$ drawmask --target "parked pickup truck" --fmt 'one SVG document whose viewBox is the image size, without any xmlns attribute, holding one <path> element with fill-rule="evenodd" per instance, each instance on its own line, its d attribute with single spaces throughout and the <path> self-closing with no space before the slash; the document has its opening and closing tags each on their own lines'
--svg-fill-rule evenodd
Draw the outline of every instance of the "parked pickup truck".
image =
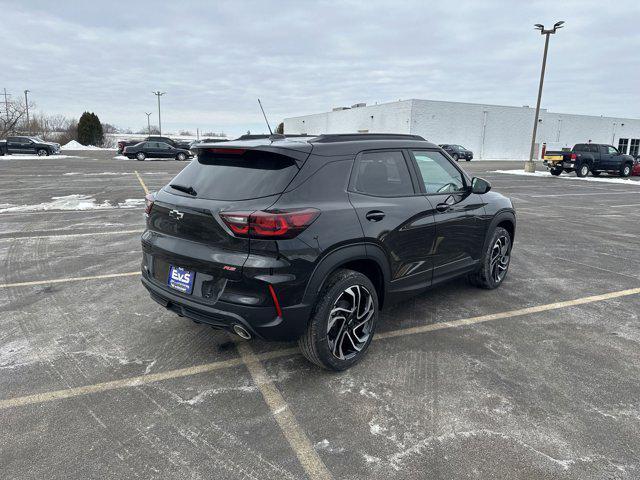
<svg viewBox="0 0 640 480">
<path fill-rule="evenodd" d="M 4 140 L 0 140 L 0 155 L 11 154 L 35 154 L 39 156 L 46 156 L 60 153 L 60 143 L 46 142 L 38 137 L 20 136 L 11 136 Z"/>
<path fill-rule="evenodd" d="M 569 151 L 546 151 L 543 159 L 544 163 L 547 167 L 552 175 L 558 176 L 563 172 L 570 172 L 575 171 L 578 177 L 585 177 L 591 172 L 593 176 L 599 176 L 602 172 L 613 173 L 627 178 L 632 172 L 634 164 L 634 159 L 631 155 L 621 154 L 615 147 L 605 144 L 585 143 L 587 144 L 577 144 Z"/>
<path fill-rule="evenodd" d="M 121 140 L 117 142 L 117 150 L 118 154 L 122 154 L 125 147 L 129 146 L 133 146 L 145 141 L 158 142 L 163 142 L 168 144 L 176 148 L 189 149 L 190 145 L 193 141 L 177 141 L 167 137 L 159 136 L 149 136 L 144 139 L 140 140 L 133 140 L 127 141 Z"/>
</svg>

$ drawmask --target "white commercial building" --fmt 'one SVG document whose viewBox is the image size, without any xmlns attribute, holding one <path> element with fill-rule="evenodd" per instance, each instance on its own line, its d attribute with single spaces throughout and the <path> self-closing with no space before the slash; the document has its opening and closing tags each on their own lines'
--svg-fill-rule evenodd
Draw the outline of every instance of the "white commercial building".
<svg viewBox="0 0 640 480">
<path fill-rule="evenodd" d="M 535 108 L 412 99 L 368 106 L 362 104 L 337 108 L 330 112 L 287 118 L 283 121 L 285 134 L 362 133 L 400 133 L 417 134 L 436 144 L 459 144 L 473 151 L 475 159 L 528 160 Z M 577 143 L 589 142 L 612 144 L 624 152 L 637 155 L 640 148 L 640 119 L 621 118 L 554 113 L 541 108 L 537 140 L 537 144 L 547 143 L 549 148 L 570 147 Z"/>
</svg>

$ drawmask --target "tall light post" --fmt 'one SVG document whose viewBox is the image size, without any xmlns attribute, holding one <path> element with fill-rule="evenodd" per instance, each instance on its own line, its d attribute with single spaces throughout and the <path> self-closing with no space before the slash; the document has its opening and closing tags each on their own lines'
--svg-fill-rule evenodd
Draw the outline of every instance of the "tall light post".
<svg viewBox="0 0 640 480">
<path fill-rule="evenodd" d="M 151 135 L 150 118 L 150 114 L 151 116 L 152 112 L 147 113 L 146 111 L 145 113 L 147 117 L 148 123 L 148 131 L 149 135 Z"/>
<path fill-rule="evenodd" d="M 541 24 L 536 24 L 534 28 L 540 30 L 541 34 L 545 36 L 545 44 L 540 78 L 535 115 L 530 152 L 529 159 L 525 164 L 524 168 L 525 172 L 535 172 L 535 168 L 534 154 L 537 131 L 539 120 L 539 113 L 546 65 L 549 40 L 551 34 L 555 34 L 558 29 L 563 27 L 564 21 L 560 21 L 555 23 L 551 29 L 547 29 Z"/>
<path fill-rule="evenodd" d="M 24 90 L 25 100 L 26 111 L 27 129 L 28 134 L 29 136 L 31 132 L 30 128 L 29 113 L 28 96 L 29 90 Z"/>
<path fill-rule="evenodd" d="M 158 106 L 158 112 L 159 128 L 159 132 L 160 136 L 162 134 L 161 119 L 160 98 L 160 97 L 166 93 L 167 92 L 160 92 L 159 90 L 151 93 L 157 96 Z"/>
</svg>

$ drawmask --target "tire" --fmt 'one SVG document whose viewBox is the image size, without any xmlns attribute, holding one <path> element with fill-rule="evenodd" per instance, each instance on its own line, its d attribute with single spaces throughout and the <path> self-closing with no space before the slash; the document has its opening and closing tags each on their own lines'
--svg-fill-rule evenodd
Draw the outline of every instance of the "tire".
<svg viewBox="0 0 640 480">
<path fill-rule="evenodd" d="M 592 176 L 597 177 L 599 177 L 600 176 L 602 172 L 600 171 L 595 170 L 591 172 Z"/>
<path fill-rule="evenodd" d="M 558 176 L 563 172 L 563 169 L 561 168 L 551 168 L 550 171 L 551 175 Z"/>
<path fill-rule="evenodd" d="M 510 263 L 512 244 L 511 236 L 507 230 L 501 227 L 497 227 L 494 231 L 483 257 L 481 265 L 478 271 L 468 276 L 469 282 L 473 285 L 485 289 L 494 289 L 501 285 L 506 277 Z"/>
<path fill-rule="evenodd" d="M 176 160 L 181 161 L 185 161 L 187 157 L 186 156 L 184 153 L 178 153 L 176 157 Z"/>
<path fill-rule="evenodd" d="M 458 162 L 459 158 L 457 154 L 453 154 L 452 157 L 453 160 L 457 162 Z"/>
<path fill-rule="evenodd" d="M 576 174 L 577 176 L 582 178 L 587 176 L 590 170 L 588 163 L 582 163 L 576 170 Z"/>
<path fill-rule="evenodd" d="M 469 162 L 471 161 L 471 158 L 466 158 L 466 161 Z"/>
<path fill-rule="evenodd" d="M 142 152 L 140 152 L 136 154 L 136 159 L 139 161 L 144 161 L 146 159 L 146 155 Z"/>
<path fill-rule="evenodd" d="M 632 165 L 628 163 L 626 163 L 620 168 L 619 175 L 623 177 L 628 177 L 631 175 L 632 169 Z"/>
<path fill-rule="evenodd" d="M 302 354 L 311 362 L 327 370 L 341 371 L 349 368 L 361 360 L 364 356 L 373 338 L 378 315 L 378 299 L 376 289 L 368 277 L 353 270 L 341 269 L 331 275 L 320 292 L 306 331 L 298 341 Z M 352 326 L 344 333 L 343 326 L 347 321 Z M 350 309 L 352 313 L 346 313 Z"/>
<path fill-rule="evenodd" d="M 42 148 L 37 150 L 36 152 L 38 156 L 49 156 L 49 152 L 47 149 Z"/>
</svg>

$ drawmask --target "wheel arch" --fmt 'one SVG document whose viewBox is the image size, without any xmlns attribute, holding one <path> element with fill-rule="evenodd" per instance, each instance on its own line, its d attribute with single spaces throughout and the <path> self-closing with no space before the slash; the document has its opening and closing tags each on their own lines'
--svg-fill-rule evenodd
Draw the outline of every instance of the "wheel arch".
<svg viewBox="0 0 640 480">
<path fill-rule="evenodd" d="M 369 278 L 376 288 L 379 301 L 379 309 L 383 306 L 390 275 L 390 270 L 385 256 L 379 246 L 362 244 L 348 245 L 333 250 L 324 256 L 317 264 L 311 276 L 304 293 L 303 302 L 309 304 L 314 304 L 327 279 L 336 271 L 343 268 L 360 272 Z"/>
<path fill-rule="evenodd" d="M 509 233 L 511 237 L 511 244 L 513 245 L 515 239 L 516 225 L 516 221 L 515 212 L 511 210 L 500 210 L 494 217 L 489 225 L 485 234 L 485 238 L 483 248 L 483 252 L 486 252 L 490 239 L 495 229 L 499 227 L 505 228 Z"/>
</svg>

